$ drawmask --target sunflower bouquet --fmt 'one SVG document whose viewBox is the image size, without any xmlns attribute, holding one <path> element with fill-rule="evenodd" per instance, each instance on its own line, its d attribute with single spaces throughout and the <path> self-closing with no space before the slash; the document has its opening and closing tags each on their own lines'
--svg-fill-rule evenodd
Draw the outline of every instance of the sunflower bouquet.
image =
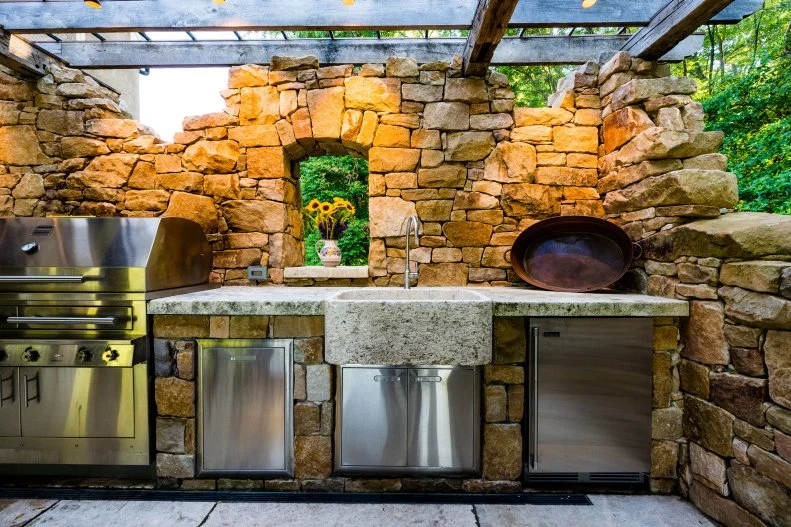
<svg viewBox="0 0 791 527">
<path fill-rule="evenodd" d="M 335 197 L 332 202 L 323 202 L 313 198 L 304 209 L 306 215 L 321 234 L 322 239 L 329 240 L 338 240 L 348 227 L 349 221 L 354 215 L 356 211 L 354 206 L 350 202 L 339 197 Z"/>
</svg>

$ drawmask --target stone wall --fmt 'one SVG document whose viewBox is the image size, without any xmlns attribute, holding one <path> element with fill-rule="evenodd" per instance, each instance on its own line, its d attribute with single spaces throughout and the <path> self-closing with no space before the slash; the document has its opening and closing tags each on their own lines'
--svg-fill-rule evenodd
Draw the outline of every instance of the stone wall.
<svg viewBox="0 0 791 527">
<path fill-rule="evenodd" d="M 790 525 L 791 497 L 791 256 L 791 217 L 764 214 L 731 212 L 738 200 L 735 175 L 725 172 L 727 159 L 716 151 L 722 140 L 721 132 L 705 132 L 702 107 L 690 99 L 696 88 L 689 79 L 657 76 L 646 64 L 618 53 L 600 72 L 603 118 L 599 187 L 608 219 L 619 224 L 642 246 L 644 254 L 621 285 L 644 293 L 690 300 L 691 316 L 682 325 L 679 347 L 658 358 L 671 373 L 673 392 L 654 413 L 654 428 L 665 431 L 654 443 L 654 471 L 658 459 L 664 459 L 665 473 L 678 475 L 679 491 L 714 519 L 728 526 L 763 525 Z"/>
<path fill-rule="evenodd" d="M 496 317 L 493 321 L 493 363 L 483 367 L 482 420 L 482 469 L 480 477 L 419 478 L 415 477 L 342 477 L 333 475 L 336 367 L 324 361 L 324 317 L 317 316 L 204 316 L 159 315 L 154 317 L 155 346 L 156 454 L 158 486 L 188 489 L 262 489 L 276 491 L 386 492 L 430 492 L 517 493 L 522 491 L 523 441 L 527 434 L 525 414 L 525 389 L 526 319 L 522 317 Z M 294 391 L 295 475 L 294 479 L 242 480 L 195 477 L 196 355 L 194 338 L 295 338 Z M 653 429 L 651 488 L 654 492 L 671 492 L 676 488 L 679 450 L 685 445 L 682 435 L 681 409 L 671 406 L 682 399 L 673 366 L 678 362 L 678 319 L 658 318 L 654 322 Z"/>
<path fill-rule="evenodd" d="M 0 95 L 4 107 L 0 137 L 0 214 L 23 216 L 55 214 L 146 216 L 173 215 L 196 220 L 204 227 L 216 252 L 213 281 L 245 285 L 247 265 L 269 265 L 272 283 L 283 283 L 283 269 L 304 263 L 298 162 L 308 156 L 353 154 L 370 160 L 370 284 L 399 285 L 403 283 L 404 254 L 403 223 L 408 215 L 417 214 L 422 221 L 420 245 L 413 254 L 420 273 L 419 285 L 505 285 L 518 280 L 503 256 L 520 230 L 539 219 L 564 214 L 603 215 L 603 207 L 596 189 L 600 116 L 596 64 L 590 63 L 565 80 L 552 108 L 514 108 L 514 94 L 503 75 L 492 71 L 486 78 L 461 78 L 459 60 L 419 65 L 412 60 L 392 58 L 385 64 L 320 67 L 314 58 L 275 58 L 269 66 L 241 66 L 230 70 L 224 111 L 184 119 L 184 130 L 168 145 L 122 112 L 116 96 L 79 71 L 55 68 L 35 85 L 3 73 Z"/>
</svg>

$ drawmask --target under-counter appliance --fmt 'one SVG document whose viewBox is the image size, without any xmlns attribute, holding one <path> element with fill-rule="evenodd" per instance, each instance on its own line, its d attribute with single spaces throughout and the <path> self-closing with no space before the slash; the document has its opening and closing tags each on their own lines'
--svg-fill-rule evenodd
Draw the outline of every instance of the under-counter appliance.
<svg viewBox="0 0 791 527">
<path fill-rule="evenodd" d="M 146 309 L 148 299 L 206 288 L 212 263 L 211 249 L 199 224 L 181 218 L 63 218 L 7 218 L 0 220 L 0 473 L 33 474 L 62 473 L 66 465 L 70 474 L 147 474 L 152 467 L 151 406 L 150 323 Z"/>
<path fill-rule="evenodd" d="M 531 318 L 529 322 L 529 350 L 526 370 L 527 430 L 524 477 L 526 483 L 632 483 L 642 483 L 651 470 L 651 432 L 653 323 L 651 319 L 637 318 Z"/>
<path fill-rule="evenodd" d="M 293 341 L 289 339 L 200 339 L 199 344 L 198 471 L 201 476 L 273 477 L 293 475 Z"/>
<path fill-rule="evenodd" d="M 477 367 L 455 366 L 419 366 L 411 367 L 350 365 L 341 367 L 338 385 L 335 470 L 339 473 L 354 474 L 406 474 L 427 475 L 450 474 L 474 474 L 480 470 L 480 373 Z"/>
</svg>

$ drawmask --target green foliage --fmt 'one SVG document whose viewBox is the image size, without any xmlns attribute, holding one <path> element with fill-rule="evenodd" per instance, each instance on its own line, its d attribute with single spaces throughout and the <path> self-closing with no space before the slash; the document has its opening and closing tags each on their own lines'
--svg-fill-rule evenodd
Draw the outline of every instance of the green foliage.
<svg viewBox="0 0 791 527">
<path fill-rule="evenodd" d="M 340 197 L 352 203 L 356 209 L 356 215 L 339 241 L 339 246 L 343 254 L 342 265 L 367 265 L 369 241 L 368 224 L 368 163 L 363 159 L 350 156 L 340 157 L 323 156 L 309 159 L 300 163 L 300 178 L 302 201 L 306 203 L 313 199 L 331 202 L 334 197 Z M 305 222 L 305 233 L 306 265 L 321 265 L 315 250 L 316 241 L 320 239 L 319 231 L 309 222 Z"/>
<path fill-rule="evenodd" d="M 723 130 L 725 137 L 721 152 L 729 157 L 729 169 L 738 176 L 740 197 L 739 210 L 758 211 L 791 214 L 791 158 L 788 154 L 788 146 L 791 141 L 791 31 L 791 0 L 768 0 L 764 8 L 735 26 L 714 26 L 706 28 L 706 39 L 703 50 L 676 67 L 673 73 L 695 77 L 701 87 L 696 95 L 705 107 L 707 119 L 707 130 Z"/>
</svg>

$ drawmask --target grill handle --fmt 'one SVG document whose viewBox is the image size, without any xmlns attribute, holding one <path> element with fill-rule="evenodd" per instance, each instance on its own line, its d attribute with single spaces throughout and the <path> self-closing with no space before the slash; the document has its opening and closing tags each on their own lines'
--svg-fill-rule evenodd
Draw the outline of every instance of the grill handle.
<svg viewBox="0 0 791 527">
<path fill-rule="evenodd" d="M 27 283 L 36 284 L 57 283 L 84 283 L 87 277 L 80 275 L 33 275 L 29 276 L 17 275 L 0 275 L 0 283 L 18 283 L 22 284 Z"/>
<path fill-rule="evenodd" d="M 117 321 L 116 317 L 56 317 L 34 316 L 11 316 L 6 319 L 7 324 L 46 324 L 69 325 L 115 325 Z"/>
</svg>

